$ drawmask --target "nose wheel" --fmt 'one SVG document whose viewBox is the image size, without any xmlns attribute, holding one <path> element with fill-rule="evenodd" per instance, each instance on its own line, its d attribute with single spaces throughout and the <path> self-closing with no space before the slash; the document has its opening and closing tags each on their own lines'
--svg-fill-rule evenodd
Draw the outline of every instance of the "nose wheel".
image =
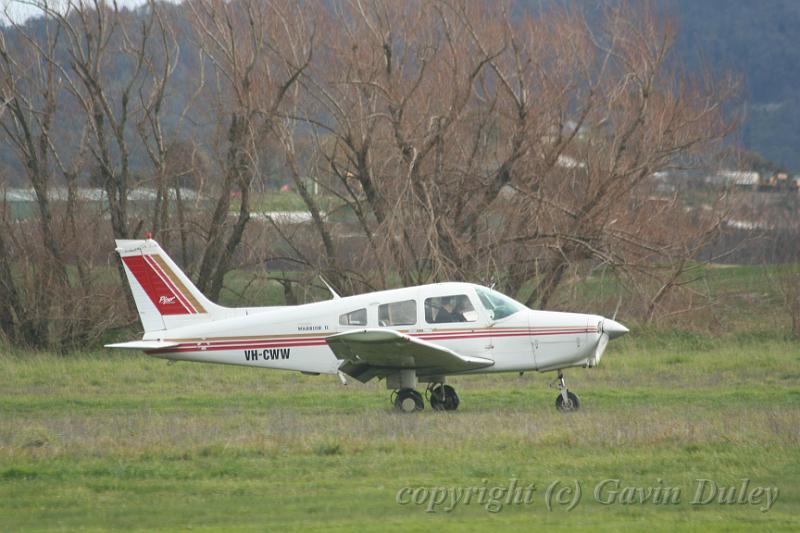
<svg viewBox="0 0 800 533">
<path fill-rule="evenodd" d="M 555 400 L 555 405 L 558 410 L 562 412 L 568 412 L 577 411 L 580 407 L 580 400 L 576 394 L 568 390 L 565 381 L 563 373 L 560 370 L 558 376 L 551 385 L 555 384 L 559 391 L 559 393 Z"/>
</svg>

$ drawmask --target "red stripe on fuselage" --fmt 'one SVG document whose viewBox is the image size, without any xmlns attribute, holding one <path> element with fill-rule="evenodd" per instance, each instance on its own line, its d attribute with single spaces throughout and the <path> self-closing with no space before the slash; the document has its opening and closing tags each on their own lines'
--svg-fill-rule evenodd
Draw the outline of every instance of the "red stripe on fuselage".
<svg viewBox="0 0 800 533">
<path fill-rule="evenodd" d="M 327 346 L 327 343 L 323 340 L 292 344 L 260 343 L 253 343 L 234 345 L 226 345 L 222 346 L 210 345 L 193 344 L 159 350 L 145 351 L 149 354 L 168 354 L 175 353 L 196 352 L 203 353 L 201 352 L 219 351 L 249 349 L 278 348 L 306 347 L 308 346 Z"/>
</svg>

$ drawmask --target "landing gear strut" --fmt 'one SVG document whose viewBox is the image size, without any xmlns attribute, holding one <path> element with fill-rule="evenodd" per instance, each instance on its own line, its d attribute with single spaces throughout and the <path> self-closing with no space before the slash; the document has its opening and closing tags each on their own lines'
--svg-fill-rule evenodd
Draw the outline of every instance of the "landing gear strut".
<svg viewBox="0 0 800 533">
<path fill-rule="evenodd" d="M 420 411 L 424 409 L 424 402 L 421 394 L 417 391 L 410 388 L 405 388 L 398 390 L 394 399 L 394 404 L 396 409 L 405 413 L 412 413 L 416 411 Z"/>
<path fill-rule="evenodd" d="M 564 377 L 563 372 L 559 370 L 558 376 L 551 385 L 555 384 L 559 391 L 559 393 L 555 401 L 555 406 L 559 411 L 566 412 L 577 411 L 580 407 L 580 401 L 577 395 L 567 389 Z"/>
<path fill-rule="evenodd" d="M 460 403 L 460 399 L 455 390 L 452 386 L 444 384 L 431 383 L 428 388 L 429 395 L 429 399 L 432 409 L 437 410 L 453 411 L 457 409 Z"/>
</svg>

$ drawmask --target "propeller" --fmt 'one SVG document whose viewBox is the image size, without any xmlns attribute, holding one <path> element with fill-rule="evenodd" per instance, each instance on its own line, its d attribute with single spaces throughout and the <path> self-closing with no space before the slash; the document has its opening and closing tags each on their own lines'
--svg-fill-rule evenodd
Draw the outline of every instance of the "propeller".
<svg viewBox="0 0 800 533">
<path fill-rule="evenodd" d="M 622 302 L 622 294 L 620 293 L 616 307 L 613 314 L 611 318 L 612 320 L 616 320 L 616 318 Z"/>
<path fill-rule="evenodd" d="M 594 357 L 590 365 L 590 366 L 594 366 L 598 364 L 608 344 L 609 340 L 619 337 L 629 332 L 628 328 L 612 319 L 605 318 L 600 324 L 601 335 L 596 347 Z"/>
<path fill-rule="evenodd" d="M 605 333 L 603 333 L 600 338 L 597 345 L 595 352 L 594 361 L 595 366 L 600 360 L 606 348 L 609 341 L 609 336 Z"/>
</svg>

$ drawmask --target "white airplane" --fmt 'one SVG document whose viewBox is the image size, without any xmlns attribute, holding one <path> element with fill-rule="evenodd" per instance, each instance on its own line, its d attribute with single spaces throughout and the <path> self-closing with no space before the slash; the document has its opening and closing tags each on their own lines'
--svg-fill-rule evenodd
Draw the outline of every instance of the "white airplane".
<svg viewBox="0 0 800 533">
<path fill-rule="evenodd" d="M 426 394 L 433 410 L 456 410 L 461 402 L 453 387 L 445 384 L 446 376 L 497 372 L 558 371 L 556 406 L 560 411 L 576 410 L 581 405 L 577 396 L 566 388 L 562 370 L 571 367 L 594 367 L 600 360 L 609 340 L 628 333 L 628 329 L 614 320 L 595 315 L 532 310 L 493 289 L 469 283 L 441 283 L 382 291 L 340 298 L 329 286 L 334 299 L 304 305 L 248 308 L 225 308 L 210 302 L 194 285 L 154 240 L 116 240 L 144 330 L 143 340 L 106 345 L 110 348 L 143 350 L 146 354 L 164 359 L 229 364 L 298 371 L 309 375 L 336 374 L 346 384 L 345 374 L 365 383 L 374 378 L 382 378 L 393 392 L 394 407 L 406 413 L 424 409 L 423 397 L 416 389 L 418 382 L 428 383 Z"/>
</svg>

